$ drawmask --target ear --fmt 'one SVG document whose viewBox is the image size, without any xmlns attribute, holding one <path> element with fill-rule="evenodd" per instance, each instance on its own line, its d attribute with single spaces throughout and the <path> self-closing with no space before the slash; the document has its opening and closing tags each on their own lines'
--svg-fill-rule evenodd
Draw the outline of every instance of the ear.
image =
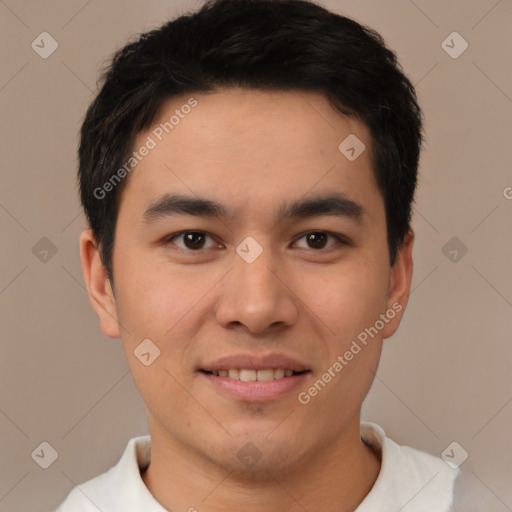
<svg viewBox="0 0 512 512">
<path fill-rule="evenodd" d="M 388 338 L 394 334 L 399 326 L 407 305 L 411 287 L 413 267 L 412 253 L 414 238 L 414 233 L 411 228 L 404 238 L 403 243 L 397 254 L 395 263 L 391 269 L 390 281 L 388 293 L 387 306 L 387 317 L 391 319 L 385 326 L 383 333 L 383 339 Z"/>
<path fill-rule="evenodd" d="M 114 294 L 105 268 L 101 260 L 98 245 L 90 228 L 82 232 L 80 238 L 80 249 L 82 270 L 90 301 L 92 306 L 99 318 L 102 331 L 105 335 L 111 338 L 120 338 L 120 333 Z"/>
</svg>

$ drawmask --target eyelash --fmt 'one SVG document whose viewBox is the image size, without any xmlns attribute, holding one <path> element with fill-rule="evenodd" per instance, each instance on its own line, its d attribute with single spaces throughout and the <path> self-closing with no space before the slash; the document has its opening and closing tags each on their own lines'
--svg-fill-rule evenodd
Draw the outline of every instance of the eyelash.
<svg viewBox="0 0 512 512">
<path fill-rule="evenodd" d="M 295 240 L 297 241 L 311 234 L 325 234 L 329 237 L 334 238 L 338 243 L 338 245 L 345 246 L 351 245 L 350 244 L 345 237 L 338 235 L 329 231 L 313 230 L 302 234 Z M 215 240 L 213 236 L 206 232 L 202 231 L 186 230 L 169 235 L 165 240 L 165 245 L 172 244 L 174 239 L 175 239 L 189 233 L 205 235 L 213 240 Z M 200 253 L 206 251 L 207 249 L 202 248 L 195 250 L 185 248 L 177 247 L 177 251 L 188 253 Z M 337 244 L 330 246 L 331 247 L 316 249 L 312 248 L 308 248 L 315 252 L 325 252 L 335 248 Z"/>
</svg>

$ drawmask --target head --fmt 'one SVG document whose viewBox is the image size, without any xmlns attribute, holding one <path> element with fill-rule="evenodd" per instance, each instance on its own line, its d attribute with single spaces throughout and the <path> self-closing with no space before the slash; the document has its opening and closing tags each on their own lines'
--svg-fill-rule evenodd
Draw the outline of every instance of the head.
<svg viewBox="0 0 512 512">
<path fill-rule="evenodd" d="M 118 52 L 104 75 L 101 90 L 87 112 L 81 134 L 79 175 L 81 199 L 90 227 L 82 236 L 83 269 L 92 303 L 106 335 L 121 338 L 136 385 L 148 407 L 151 427 L 193 451 L 225 466 L 241 464 L 235 453 L 250 440 L 260 446 L 271 468 L 313 454 L 320 444 L 331 444 L 358 414 L 377 368 L 382 340 L 396 331 L 406 305 L 412 272 L 410 222 L 421 143 L 421 114 L 412 85 L 401 70 L 395 55 L 375 31 L 305 0 L 218 0 L 142 36 Z M 234 396 L 212 381 L 220 367 L 235 363 L 221 359 L 240 355 L 259 358 L 268 365 L 296 365 L 294 390 L 266 400 Z M 161 353 L 148 367 L 135 354 L 145 338 L 144 352 Z M 294 413 L 274 432 L 288 410 Z M 296 439 L 309 439 L 297 449 Z"/>
</svg>

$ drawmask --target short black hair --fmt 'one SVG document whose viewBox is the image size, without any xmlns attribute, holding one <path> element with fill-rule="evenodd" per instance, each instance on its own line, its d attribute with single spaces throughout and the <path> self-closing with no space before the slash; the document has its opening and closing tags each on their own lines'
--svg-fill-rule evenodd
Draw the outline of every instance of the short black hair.
<svg viewBox="0 0 512 512">
<path fill-rule="evenodd" d="M 198 11 L 183 15 L 154 30 L 144 33 L 116 53 L 103 75 L 100 91 L 90 106 L 82 126 L 79 153 L 79 177 L 81 201 L 99 247 L 102 260 L 112 283 L 113 275 L 112 258 L 118 209 L 125 179 L 117 186 L 102 188 L 128 160 L 136 135 L 152 126 L 165 100 L 179 94 L 209 92 L 231 86 L 272 91 L 309 91 L 322 93 L 344 115 L 357 117 L 369 128 L 372 138 L 371 163 L 378 187 L 384 199 L 390 264 L 394 265 L 397 253 L 410 227 L 411 211 L 417 180 L 417 172 L 422 143 L 422 115 L 413 85 L 404 74 L 395 54 L 376 31 L 346 17 L 331 12 L 309 0 L 208 0 Z"/>
</svg>

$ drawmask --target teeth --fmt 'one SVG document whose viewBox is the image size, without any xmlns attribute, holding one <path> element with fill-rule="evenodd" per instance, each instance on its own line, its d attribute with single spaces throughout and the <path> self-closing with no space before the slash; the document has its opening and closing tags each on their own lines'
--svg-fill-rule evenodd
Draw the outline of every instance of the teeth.
<svg viewBox="0 0 512 512">
<path fill-rule="evenodd" d="M 239 373 L 239 378 L 240 380 L 245 382 L 256 381 L 257 379 L 257 370 L 241 369 Z"/>
<path fill-rule="evenodd" d="M 233 369 L 213 371 L 212 373 L 216 376 L 223 377 L 228 377 L 232 379 L 239 380 L 246 382 L 263 381 L 269 381 L 277 379 L 281 379 L 284 377 L 289 377 L 293 375 L 293 370 L 280 368 L 278 369 L 272 369 L 267 369 L 256 370 L 252 369 Z"/>
<path fill-rule="evenodd" d="M 274 379 L 279 379 L 284 377 L 285 375 L 285 369 L 275 369 L 274 372 Z"/>
<path fill-rule="evenodd" d="M 233 379 L 238 380 L 239 378 L 239 370 L 237 369 L 229 369 L 228 372 L 229 377 Z"/>
<path fill-rule="evenodd" d="M 274 370 L 270 369 L 264 369 L 262 370 L 258 370 L 257 373 L 257 380 L 260 381 L 270 381 L 274 379 L 275 378 L 274 374 Z"/>
</svg>

